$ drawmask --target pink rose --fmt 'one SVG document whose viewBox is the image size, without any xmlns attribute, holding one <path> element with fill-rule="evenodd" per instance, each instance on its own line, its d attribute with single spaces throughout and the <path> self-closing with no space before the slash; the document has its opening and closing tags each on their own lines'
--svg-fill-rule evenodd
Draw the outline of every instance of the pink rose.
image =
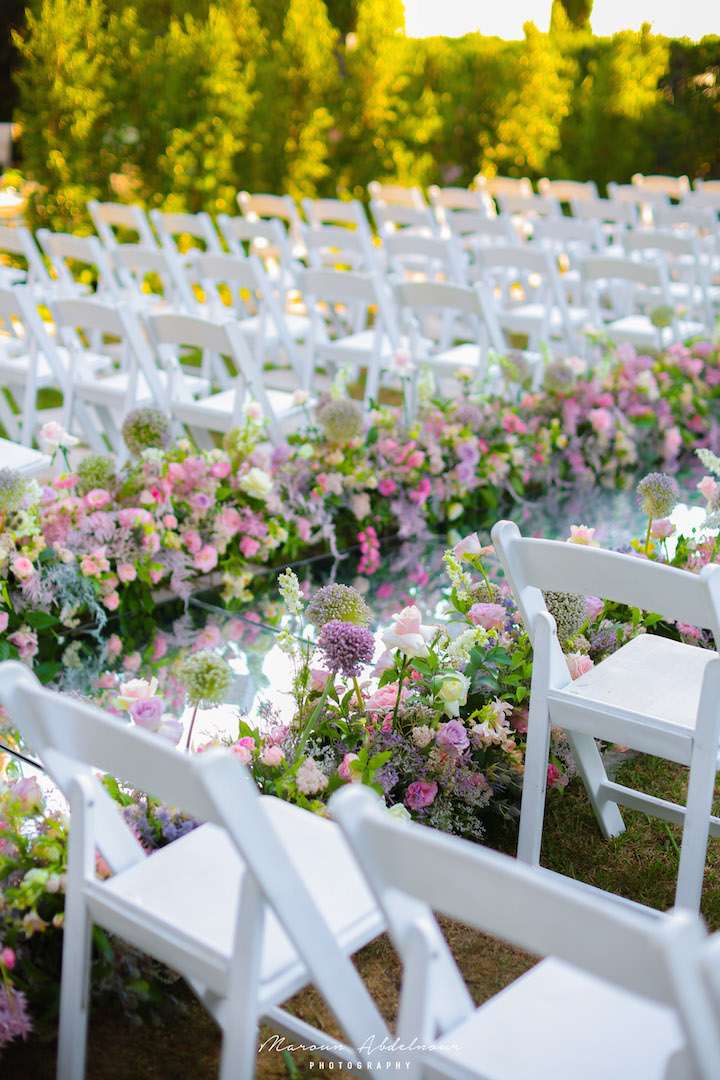
<svg viewBox="0 0 720 1080">
<path fill-rule="evenodd" d="M 38 645 L 37 636 L 33 630 L 21 629 L 8 636 L 8 641 L 18 649 L 20 659 L 25 660 L 31 659 L 38 653 Z"/>
<path fill-rule="evenodd" d="M 589 656 L 578 653 L 572 653 L 565 656 L 572 680 L 579 678 L 591 670 L 594 665 L 592 660 Z"/>
<path fill-rule="evenodd" d="M 151 731 L 156 731 L 159 727 L 163 712 L 163 702 L 161 698 L 157 697 L 151 697 L 134 701 L 129 711 L 135 723 L 139 726 Z"/>
<path fill-rule="evenodd" d="M 103 604 L 109 611 L 116 611 L 120 604 L 120 595 L 115 591 L 113 591 L 103 598 Z"/>
<path fill-rule="evenodd" d="M 86 506 L 94 510 L 98 510 L 102 509 L 110 503 L 111 499 L 109 492 L 103 489 L 94 489 L 85 494 L 85 500 Z"/>
<path fill-rule="evenodd" d="M 583 544 L 587 547 L 598 547 L 595 537 L 595 529 L 591 529 L 588 525 L 570 525 L 570 535 L 568 538 L 568 544 Z"/>
<path fill-rule="evenodd" d="M 436 782 L 417 781 L 410 784 L 405 793 L 405 803 L 408 808 L 412 810 L 419 810 L 431 805 L 434 801 L 438 790 L 438 786 Z"/>
<path fill-rule="evenodd" d="M 211 476 L 218 479 L 225 479 L 230 474 L 231 468 L 229 461 L 218 461 L 213 463 L 210 469 Z"/>
<path fill-rule="evenodd" d="M 451 720 L 446 723 L 441 724 L 436 735 L 436 744 L 443 749 L 458 753 L 460 753 L 468 748 L 469 742 L 467 732 L 462 722 L 458 720 Z"/>
<path fill-rule="evenodd" d="M 720 486 L 711 476 L 706 476 L 697 484 L 697 488 L 706 500 L 710 503 L 714 503 L 717 499 L 720 490 Z"/>
<path fill-rule="evenodd" d="M 239 532 L 242 526 L 242 519 L 239 513 L 235 508 L 229 507 L 225 507 L 217 516 L 216 521 L 217 525 L 223 532 L 232 536 Z"/>
<path fill-rule="evenodd" d="M 613 428 L 613 418 L 611 414 L 607 409 L 600 408 L 590 410 L 589 415 L 590 422 L 593 429 L 597 434 L 606 434 Z"/>
<path fill-rule="evenodd" d="M 382 712 L 393 710 L 398 696 L 398 684 L 395 682 L 386 684 L 375 691 L 366 702 L 366 708 L 368 712 Z M 401 700 L 405 697 L 408 691 L 404 686 L 401 695 Z"/>
<path fill-rule="evenodd" d="M 173 514 L 167 514 L 162 518 L 164 527 L 171 530 L 177 528 L 178 522 L 177 517 Z"/>
<path fill-rule="evenodd" d="M 182 534 L 183 541 L 191 554 L 196 554 L 202 549 L 202 540 L 199 534 L 196 530 L 188 530 Z"/>
<path fill-rule="evenodd" d="M 102 673 L 98 679 L 96 684 L 99 689 L 112 689 L 116 685 L 117 677 L 115 673 L 108 671 Z"/>
<path fill-rule="evenodd" d="M 7 970 L 13 970 L 16 960 L 15 951 L 9 947 L 4 947 L 0 952 L 0 965 L 4 967 Z"/>
<path fill-rule="evenodd" d="M 344 756 L 342 761 L 338 767 L 338 774 L 344 781 L 352 781 L 358 778 L 352 773 L 350 766 L 353 761 L 358 760 L 358 755 L 354 753 L 346 753 Z"/>
<path fill-rule="evenodd" d="M 378 484 L 378 491 L 383 496 L 388 497 L 394 494 L 397 490 L 397 484 L 392 478 L 382 478 Z"/>
<path fill-rule="evenodd" d="M 586 617 L 589 622 L 593 622 L 597 619 L 604 608 L 604 602 L 601 598 L 594 596 L 585 597 L 586 613 Z"/>
<path fill-rule="evenodd" d="M 675 530 L 674 524 L 667 518 L 661 518 L 652 520 L 651 531 L 651 535 L 654 539 L 663 540 L 667 538 L 673 534 Z"/>
<path fill-rule="evenodd" d="M 502 605 L 494 603 L 476 603 L 469 609 L 468 616 L 473 624 L 481 626 L 487 630 L 494 629 L 503 630 L 507 619 L 507 614 L 506 610 Z"/>
<path fill-rule="evenodd" d="M 217 549 L 213 546 L 208 544 L 201 547 L 201 549 L 196 553 L 194 561 L 194 566 L 202 572 L 207 573 L 214 569 L 218 561 L 218 556 Z"/>
<path fill-rule="evenodd" d="M 15 577 L 21 580 L 26 580 L 30 578 L 34 575 L 35 569 L 31 560 L 24 556 L 18 556 L 12 560 L 11 567 Z"/>
<path fill-rule="evenodd" d="M 122 582 L 127 583 L 134 581 L 137 577 L 137 572 L 135 566 L 130 563 L 120 563 L 117 568 L 118 577 Z"/>
<path fill-rule="evenodd" d="M 388 649 L 398 649 L 409 657 L 426 657 L 428 653 L 427 643 L 435 636 L 436 628 L 432 626 L 422 624 L 420 609 L 415 605 L 410 605 L 400 612 L 393 615 L 394 622 L 391 626 L 383 635 L 383 641 Z"/>
<path fill-rule="evenodd" d="M 114 634 L 111 635 L 106 644 L 106 652 L 109 657 L 114 658 L 118 656 L 122 653 L 123 646 L 122 645 L 122 641 L 118 635 Z"/>
<path fill-rule="evenodd" d="M 263 764 L 269 767 L 277 767 L 281 765 L 285 756 L 281 747 L 276 745 L 265 746 L 261 753 L 260 759 Z"/>
<path fill-rule="evenodd" d="M 240 542 L 239 547 L 242 554 L 247 558 L 252 558 L 260 549 L 260 545 L 258 541 L 246 535 Z"/>
</svg>

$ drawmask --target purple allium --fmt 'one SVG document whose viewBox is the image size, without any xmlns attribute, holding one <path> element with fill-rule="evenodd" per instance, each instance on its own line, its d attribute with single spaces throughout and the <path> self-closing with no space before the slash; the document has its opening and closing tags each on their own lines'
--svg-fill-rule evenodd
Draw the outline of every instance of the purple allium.
<svg viewBox="0 0 720 1080">
<path fill-rule="evenodd" d="M 374 654 L 375 646 L 374 636 L 369 629 L 355 624 L 332 619 L 322 627 L 318 644 L 324 655 L 329 669 L 335 673 L 339 672 L 349 678 L 357 676 L 363 664 L 371 663 Z"/>
<path fill-rule="evenodd" d="M 663 473 L 648 473 L 638 484 L 636 490 L 640 507 L 649 518 L 653 519 L 669 517 L 678 500 L 679 492 L 676 481 L 668 475 Z"/>
</svg>

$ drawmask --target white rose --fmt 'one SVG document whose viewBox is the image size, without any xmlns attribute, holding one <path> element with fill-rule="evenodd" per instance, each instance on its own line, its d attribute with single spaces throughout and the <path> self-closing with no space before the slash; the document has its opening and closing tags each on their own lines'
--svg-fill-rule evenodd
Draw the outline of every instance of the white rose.
<svg viewBox="0 0 720 1080">
<path fill-rule="evenodd" d="M 265 501 L 272 490 L 273 484 L 272 478 L 263 470 L 254 466 L 240 479 L 239 486 L 243 491 L 251 497 Z"/>
<path fill-rule="evenodd" d="M 448 672 L 437 677 L 439 682 L 438 695 L 443 704 L 444 711 L 448 716 L 455 717 L 459 715 L 460 707 L 466 703 L 470 683 L 470 679 L 462 673 L 456 672 Z"/>
</svg>

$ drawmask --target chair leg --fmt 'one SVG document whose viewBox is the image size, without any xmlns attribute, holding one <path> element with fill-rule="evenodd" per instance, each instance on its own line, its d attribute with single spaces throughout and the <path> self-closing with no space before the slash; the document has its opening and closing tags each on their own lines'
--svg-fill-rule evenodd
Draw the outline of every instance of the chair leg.
<svg viewBox="0 0 720 1080">
<path fill-rule="evenodd" d="M 601 793 L 601 788 L 608 778 L 596 742 L 592 736 L 584 734 L 567 732 L 568 738 L 575 762 L 586 789 L 602 834 L 607 839 L 621 834 L 626 828 L 617 804 L 604 798 Z"/>
<path fill-rule="evenodd" d="M 225 1002 L 225 1009 L 227 1020 L 223 1027 L 221 1058 L 219 1080 L 253 1080 L 258 1050 L 258 1028 L 257 1019 L 253 1011 L 247 1007 L 247 1002 L 236 1002 L 235 1009 L 229 1008 L 229 1002 Z"/>
<path fill-rule="evenodd" d="M 715 761 L 712 755 L 694 755 L 689 782 L 675 900 L 676 906 L 698 911 L 700 907 L 707 850 L 707 845 L 715 779 Z"/>
<path fill-rule="evenodd" d="M 67 901 L 64 928 L 57 1076 L 57 1080 L 83 1080 L 85 1073 L 85 1064 L 89 1002 L 91 947 L 91 920 L 83 899 L 70 896 Z"/>
<path fill-rule="evenodd" d="M 538 865 L 540 857 L 546 791 L 550 733 L 549 715 L 545 704 L 538 703 L 537 708 L 532 710 L 529 716 L 521 807 L 521 813 L 517 855 L 518 859 L 532 865 Z"/>
</svg>

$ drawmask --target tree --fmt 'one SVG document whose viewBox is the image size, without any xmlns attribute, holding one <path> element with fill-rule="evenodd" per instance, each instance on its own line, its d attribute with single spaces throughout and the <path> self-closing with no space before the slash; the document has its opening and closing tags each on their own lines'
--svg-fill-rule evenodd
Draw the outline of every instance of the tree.
<svg viewBox="0 0 720 1080">
<path fill-rule="evenodd" d="M 107 196 L 109 175 L 116 169 L 114 87 L 103 0 L 41 0 L 36 10 L 28 9 L 25 29 L 12 35 L 22 62 L 16 74 L 19 96 L 18 118 L 23 130 L 22 146 L 23 166 L 36 185 L 28 207 L 33 225 L 60 229 L 81 226 L 88 221 L 85 206 L 88 199 Z"/>
<path fill-rule="evenodd" d="M 575 29 L 590 29 L 590 18 L 593 6 L 593 0 L 554 0 L 558 5 L 563 7 L 570 23 Z"/>
</svg>

